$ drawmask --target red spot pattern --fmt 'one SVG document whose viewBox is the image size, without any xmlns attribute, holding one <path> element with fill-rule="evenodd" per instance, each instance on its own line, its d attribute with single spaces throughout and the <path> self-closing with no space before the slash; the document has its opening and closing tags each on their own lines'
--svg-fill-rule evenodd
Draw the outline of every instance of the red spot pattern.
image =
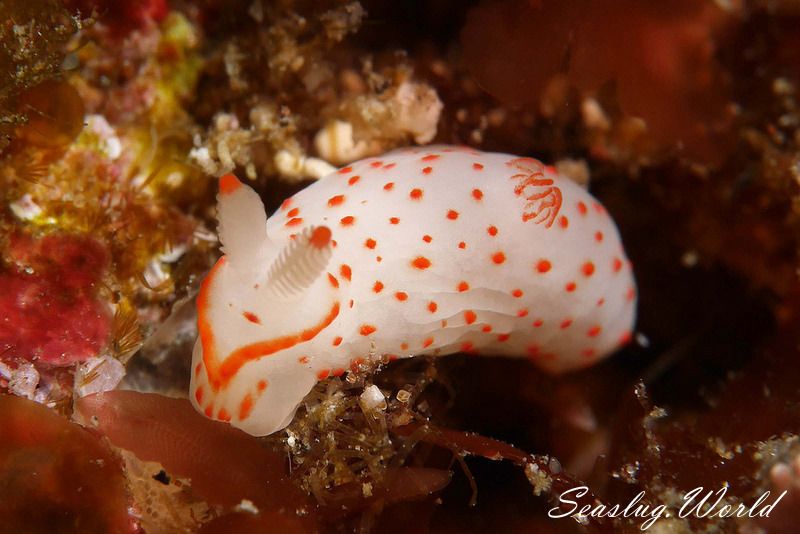
<svg viewBox="0 0 800 534">
<path fill-rule="evenodd" d="M 355 217 L 351 216 L 344 216 L 340 221 L 341 225 L 347 227 L 347 226 L 351 226 L 353 225 L 355 221 Z"/>
<path fill-rule="evenodd" d="M 408 297 L 407 293 L 403 292 L 396 292 L 394 296 L 397 300 L 402 302 L 407 300 L 409 298 Z"/>
<path fill-rule="evenodd" d="M 478 190 L 477 188 L 472 190 L 472 197 L 477 201 L 483 200 L 482 199 L 484 195 L 483 193 L 479 188 Z"/>
<path fill-rule="evenodd" d="M 497 235 L 498 231 L 498 229 L 494 226 L 492 225 L 487 228 L 487 233 L 491 236 L 493 237 Z"/>
<path fill-rule="evenodd" d="M 465 281 L 461 281 L 457 286 L 457 290 L 460 292 L 465 292 L 469 290 L 470 288 L 469 284 Z"/>
<path fill-rule="evenodd" d="M 378 293 L 380 293 L 384 288 L 384 284 L 380 281 L 376 281 L 373 286 L 373 292 Z"/>
<path fill-rule="evenodd" d="M 350 266 L 346 264 L 342 264 L 340 268 L 340 275 L 344 278 L 349 281 L 351 281 L 352 270 L 351 270 Z"/>
<path fill-rule="evenodd" d="M 423 190 L 418 188 L 413 188 L 409 194 L 410 198 L 414 200 L 420 200 L 423 196 Z"/>
<path fill-rule="evenodd" d="M 344 202 L 345 198 L 345 196 L 340 194 L 341 195 L 336 195 L 332 197 L 328 200 L 328 207 L 332 207 L 340 205 Z"/>
<path fill-rule="evenodd" d="M 255 324 L 261 324 L 261 320 L 260 319 L 257 315 L 253 313 L 248 311 L 245 311 L 241 313 L 247 320 Z"/>
<path fill-rule="evenodd" d="M 536 266 L 536 270 L 540 273 L 547 273 L 551 268 L 552 267 L 550 261 L 543 259 L 538 262 Z"/>
<path fill-rule="evenodd" d="M 374 325 L 367 324 L 363 324 L 360 328 L 359 333 L 363 336 L 368 336 L 378 330 L 377 329 Z"/>
<path fill-rule="evenodd" d="M 369 249 L 375 249 L 377 243 L 374 239 L 370 238 L 369 238 L 365 241 L 364 246 Z"/>
<path fill-rule="evenodd" d="M 502 264 L 506 261 L 506 257 L 504 253 L 502 252 L 496 252 L 496 253 L 492 255 L 492 259 L 493 263 L 498 264 Z"/>
<path fill-rule="evenodd" d="M 356 184 L 360 179 L 360 176 L 356 175 L 348 179 L 348 186 L 352 186 Z"/>
<path fill-rule="evenodd" d="M 428 269 L 431 265 L 431 261 L 426 258 L 422 256 L 417 256 L 412 262 L 412 266 L 418 269 L 423 270 Z"/>
<path fill-rule="evenodd" d="M 455 220 L 458 219 L 459 215 L 460 214 L 456 211 L 451 209 L 447 211 L 446 217 L 451 220 Z"/>
</svg>

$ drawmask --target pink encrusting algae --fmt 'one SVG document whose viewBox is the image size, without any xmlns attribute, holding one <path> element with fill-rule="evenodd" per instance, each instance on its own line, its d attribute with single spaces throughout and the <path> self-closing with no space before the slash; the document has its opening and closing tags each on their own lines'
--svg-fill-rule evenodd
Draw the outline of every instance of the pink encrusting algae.
<svg viewBox="0 0 800 534">
<path fill-rule="evenodd" d="M 589 366 L 630 340 L 636 311 L 636 285 L 615 224 L 603 206 L 582 188 L 536 160 L 457 147 L 433 146 L 401 150 L 354 163 L 324 178 L 284 202 L 268 222 L 259 196 L 231 174 L 220 178 L 219 231 L 224 255 L 204 280 L 198 298 L 198 336 L 192 366 L 191 401 L 206 416 L 228 422 L 254 435 L 268 434 L 287 426 L 300 402 L 318 380 L 343 373 L 355 360 L 463 353 L 526 357 L 549 372 L 561 372 Z"/>
<path fill-rule="evenodd" d="M 98 291 L 109 262 L 109 253 L 98 241 L 84 236 L 53 234 L 37 239 L 21 234 L 11 235 L 8 253 L 10 264 L 0 272 L 0 361 L 12 364 L 21 361 L 31 361 L 43 366 L 65 366 L 97 356 L 106 343 L 111 329 L 111 315 L 107 305 L 99 298 Z"/>
</svg>

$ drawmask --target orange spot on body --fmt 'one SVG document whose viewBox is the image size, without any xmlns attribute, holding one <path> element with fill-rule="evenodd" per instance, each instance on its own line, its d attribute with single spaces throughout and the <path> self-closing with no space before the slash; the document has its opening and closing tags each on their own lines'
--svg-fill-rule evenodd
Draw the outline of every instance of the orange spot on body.
<svg viewBox="0 0 800 534">
<path fill-rule="evenodd" d="M 257 390 L 260 392 L 262 392 L 266 389 L 267 385 L 267 381 L 262 379 L 257 382 Z"/>
<path fill-rule="evenodd" d="M 375 249 L 377 243 L 374 239 L 370 238 L 369 238 L 365 241 L 364 246 L 369 249 Z"/>
<path fill-rule="evenodd" d="M 406 350 L 410 347 L 409 346 L 407 342 L 402 342 L 400 346 L 401 348 L 401 350 Z"/>
<path fill-rule="evenodd" d="M 349 308 L 353 308 L 354 304 L 354 300 L 352 299 L 350 299 L 349 302 Z"/>
<path fill-rule="evenodd" d="M 285 225 L 287 227 L 293 227 L 302 224 L 303 220 L 302 218 L 296 217 L 295 217 L 286 222 Z"/>
<path fill-rule="evenodd" d="M 373 286 L 373 290 L 375 293 L 379 293 L 383 290 L 384 286 L 384 284 L 380 281 L 376 281 L 374 285 Z"/>
<path fill-rule="evenodd" d="M 392 217 L 389 219 L 390 223 L 390 224 L 395 225 L 399 224 L 400 220 L 400 219 L 396 217 Z"/>
<path fill-rule="evenodd" d="M 505 262 L 506 261 L 506 257 L 504 253 L 502 252 L 498 252 L 492 255 L 492 261 L 496 264 L 501 264 Z"/>
<path fill-rule="evenodd" d="M 213 407 L 210 405 L 205 408 L 204 413 L 207 416 L 205 417 L 212 418 L 213 416 Z"/>
<path fill-rule="evenodd" d="M 340 174 L 346 174 L 350 172 L 352 172 L 352 167 L 348 166 L 336 171 Z"/>
<path fill-rule="evenodd" d="M 348 186 L 352 186 L 354 185 L 360 180 L 360 176 L 356 175 L 351 177 L 348 180 Z"/>
<path fill-rule="evenodd" d="M 261 320 L 260 319 L 257 315 L 253 313 L 248 311 L 245 311 L 241 313 L 247 320 L 255 324 L 261 324 Z"/>
<path fill-rule="evenodd" d="M 577 287 L 575 282 L 568 282 L 565 286 L 565 290 L 568 292 L 573 292 L 575 291 Z"/>
<path fill-rule="evenodd" d="M 395 184 L 393 183 L 395 182 L 387 182 L 383 187 L 384 190 L 389 191 L 393 189 Z"/>
<path fill-rule="evenodd" d="M 564 319 L 560 324 L 559 326 L 561 329 L 565 329 L 569 327 L 572 323 L 572 319 Z"/>
<path fill-rule="evenodd" d="M 220 193 L 226 195 L 230 194 L 234 192 L 242 186 L 242 184 L 235 175 L 231 174 L 227 174 L 222 176 L 219 180 L 219 187 Z"/>
<path fill-rule="evenodd" d="M 248 418 L 252 410 L 253 406 L 253 401 L 252 397 L 248 392 L 241 401 L 239 408 L 239 420 L 244 420 Z"/>
<path fill-rule="evenodd" d="M 591 337 L 595 337 L 599 335 L 602 330 L 602 328 L 598 325 L 596 325 L 589 329 L 588 333 L 587 331 L 587 336 Z"/>
<path fill-rule="evenodd" d="M 424 162 L 433 161 L 440 158 L 440 155 L 434 154 L 430 154 L 421 158 L 421 161 L 426 161 Z"/>
<path fill-rule="evenodd" d="M 340 275 L 344 278 L 349 281 L 351 281 L 351 277 L 352 273 L 350 266 L 346 264 L 342 264 L 340 268 Z"/>
<path fill-rule="evenodd" d="M 544 323 L 543 319 L 539 318 L 534 321 L 532 325 L 534 328 L 538 328 L 542 326 Z"/>
<path fill-rule="evenodd" d="M 594 265 L 591 261 L 587 261 L 582 265 L 581 270 L 584 276 L 589 277 L 593 274 L 595 270 L 595 266 Z"/>
<path fill-rule="evenodd" d="M 468 291 L 470 287 L 469 285 L 466 281 L 462 281 L 458 284 L 457 289 L 459 292 L 463 292 Z"/>
<path fill-rule="evenodd" d="M 632 287 L 630 288 L 629 288 L 626 294 L 626 300 L 630 302 L 634 300 L 636 296 L 636 292 L 634 288 Z"/>
<path fill-rule="evenodd" d="M 344 202 L 345 198 L 345 196 L 340 194 L 341 195 L 336 195 L 331 197 L 328 201 L 328 203 L 327 203 L 329 207 L 334 207 L 340 205 Z"/>
<path fill-rule="evenodd" d="M 620 337 L 618 341 L 620 345 L 626 345 L 631 341 L 632 337 L 632 333 L 629 331 L 625 331 Z"/>
<path fill-rule="evenodd" d="M 527 308 L 523 308 L 519 310 L 518 309 L 517 316 L 520 317 L 524 317 L 528 315 L 529 311 Z"/>
<path fill-rule="evenodd" d="M 223 408 L 222 407 L 218 413 L 218 417 L 217 418 L 221 421 L 226 422 L 230 422 L 231 418 L 230 414 Z"/>
<path fill-rule="evenodd" d="M 423 236 L 422 239 L 424 242 L 429 243 L 432 241 L 432 237 L 431 236 L 426 234 L 426 235 Z"/>
<path fill-rule="evenodd" d="M 376 331 L 377 329 L 375 326 L 367 324 L 363 324 L 360 328 L 360 332 L 359 330 L 360 335 L 364 336 L 368 336 Z"/>
<path fill-rule="evenodd" d="M 484 195 L 483 193 L 479 188 L 478 190 L 477 188 L 472 190 L 472 197 L 477 201 L 483 200 L 482 199 Z"/>
<path fill-rule="evenodd" d="M 381 167 L 383 164 L 383 162 L 379 160 L 378 160 L 370 163 L 370 167 L 375 168 Z"/>
<path fill-rule="evenodd" d="M 464 312 L 464 317 L 467 325 L 468 324 L 472 324 L 477 320 L 477 316 L 475 312 L 471 310 L 468 310 Z"/>
<path fill-rule="evenodd" d="M 472 352 L 474 345 L 472 342 L 467 341 L 467 342 L 462 343 L 461 348 L 460 346 L 460 351 L 466 353 Z"/>
<path fill-rule="evenodd" d="M 198 405 L 202 404 L 203 395 L 204 391 L 201 385 L 196 389 L 195 394 L 195 400 L 197 401 Z"/>
<path fill-rule="evenodd" d="M 481 330 L 482 330 L 483 333 L 490 333 L 492 330 L 492 326 L 490 325 L 484 325 Z"/>
<path fill-rule="evenodd" d="M 458 248 L 461 249 L 465 249 L 466 247 L 466 243 L 462 241 L 460 243 L 459 241 Z"/>
<path fill-rule="evenodd" d="M 434 339 L 431 337 L 429 337 L 424 340 L 422 345 L 424 349 L 430 346 L 434 343 Z"/>
<path fill-rule="evenodd" d="M 318 249 L 322 249 L 326 247 L 331 241 L 332 234 L 330 229 L 325 226 L 319 226 L 314 229 L 310 237 L 309 242 L 312 246 Z"/>
<path fill-rule="evenodd" d="M 548 260 L 542 259 L 544 260 L 541 260 L 537 263 L 536 268 L 539 273 L 546 273 L 550 270 L 552 266 L 550 262 Z"/>
<path fill-rule="evenodd" d="M 283 201 L 280 207 L 280 211 L 284 211 L 288 210 L 290 205 L 292 204 L 293 200 L 292 198 L 288 198 Z"/>
<path fill-rule="evenodd" d="M 325 379 L 329 376 L 330 372 L 329 370 L 325 369 L 323 369 L 317 373 L 317 377 L 320 381 Z"/>
<path fill-rule="evenodd" d="M 433 170 L 432 167 L 428 166 L 422 169 L 422 173 L 426 175 L 430 174 L 432 171 Z"/>
<path fill-rule="evenodd" d="M 292 208 L 286 215 L 287 218 L 291 218 L 295 217 L 299 214 L 300 210 L 299 208 L 295 207 L 296 208 Z"/>
<path fill-rule="evenodd" d="M 355 217 L 351 216 L 346 216 L 340 219 L 340 221 L 341 225 L 347 227 L 347 226 L 351 226 L 353 225 L 355 221 Z"/>
<path fill-rule="evenodd" d="M 584 202 L 580 201 L 577 204 L 577 208 L 580 214 L 582 215 L 586 215 L 588 210 Z"/>
<path fill-rule="evenodd" d="M 413 267 L 417 269 L 422 270 L 428 269 L 431 265 L 431 261 L 422 256 L 418 256 L 411 262 Z"/>
<path fill-rule="evenodd" d="M 333 339 L 332 344 L 334 346 L 338 346 L 342 343 L 343 339 L 341 336 L 337 336 Z"/>
<path fill-rule="evenodd" d="M 568 227 L 569 223 L 568 218 L 565 216 L 561 216 L 559 219 L 559 223 L 560 227 L 565 229 Z"/>
<path fill-rule="evenodd" d="M 623 263 L 620 259 L 615 257 L 612 264 L 612 268 L 615 273 L 619 272 L 622 269 Z"/>
<path fill-rule="evenodd" d="M 473 169 L 479 171 L 484 169 L 484 167 L 482 164 L 478 163 L 473 163 L 472 166 Z"/>
<path fill-rule="evenodd" d="M 437 311 L 438 307 L 437 303 L 433 301 L 429 302 L 427 307 L 429 311 L 429 312 L 434 313 Z"/>
<path fill-rule="evenodd" d="M 382 169 L 389 170 L 395 167 L 396 165 L 396 163 L 392 162 L 393 163 L 385 164 Z"/>
<path fill-rule="evenodd" d="M 603 298 L 599 298 L 601 299 L 598 299 L 597 303 L 596 303 L 598 307 L 603 305 L 605 303 L 605 299 Z"/>
<path fill-rule="evenodd" d="M 487 228 L 487 233 L 491 236 L 493 237 L 497 235 L 498 233 L 498 229 L 494 226 L 492 225 Z"/>
<path fill-rule="evenodd" d="M 456 211 L 451 209 L 447 211 L 446 217 L 450 220 L 454 220 L 458 219 L 459 215 L 460 214 Z"/>
<path fill-rule="evenodd" d="M 339 284 L 337 279 L 330 273 L 328 273 L 328 275 L 329 283 L 330 283 L 332 287 L 337 288 L 339 287 Z"/>
<path fill-rule="evenodd" d="M 506 333 L 502 334 L 498 334 L 497 339 L 498 342 L 504 342 L 508 340 L 510 338 L 510 334 Z"/>
<path fill-rule="evenodd" d="M 201 371 L 201 365 L 199 362 L 195 367 L 195 375 L 198 376 L 200 375 Z"/>
<path fill-rule="evenodd" d="M 309 360 L 308 356 L 301 356 L 298 358 L 298 362 L 301 364 L 305 364 L 309 363 L 310 360 Z"/>
<path fill-rule="evenodd" d="M 599 231 L 597 231 L 594 236 L 595 240 L 598 242 L 602 242 L 604 237 L 604 236 L 603 232 Z"/>
<path fill-rule="evenodd" d="M 409 195 L 412 200 L 419 200 L 422 198 L 423 194 L 423 190 L 418 188 L 414 188 L 416 189 L 412 189 Z"/>
<path fill-rule="evenodd" d="M 198 324 L 203 345 L 203 356 L 205 364 L 212 386 L 216 390 L 226 385 L 246 363 L 287 349 L 311 340 L 333 322 L 339 314 L 339 303 L 335 302 L 327 314 L 316 324 L 311 327 L 292 334 L 253 343 L 240 347 L 233 351 L 220 363 L 216 359 L 213 348 L 213 344 L 204 339 L 203 333 L 207 326 L 207 315 L 202 306 L 198 306 Z M 202 285 L 198 298 L 198 303 L 205 297 Z"/>
<path fill-rule="evenodd" d="M 403 292 L 396 292 L 394 296 L 399 301 L 405 301 L 409 298 L 408 297 L 407 293 Z"/>
<path fill-rule="evenodd" d="M 517 298 L 521 298 L 523 295 L 524 294 L 522 290 L 520 289 L 514 289 L 511 293 L 513 297 Z"/>
</svg>

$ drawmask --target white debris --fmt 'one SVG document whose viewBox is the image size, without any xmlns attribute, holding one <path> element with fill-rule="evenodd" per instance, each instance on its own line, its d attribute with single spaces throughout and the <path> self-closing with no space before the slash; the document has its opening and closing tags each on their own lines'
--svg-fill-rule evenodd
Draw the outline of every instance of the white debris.
<svg viewBox="0 0 800 534">
<path fill-rule="evenodd" d="M 364 390 L 359 399 L 360 406 L 365 413 L 376 411 L 382 411 L 386 409 L 387 405 L 386 400 L 384 395 L 376 385 L 371 385 Z"/>
<path fill-rule="evenodd" d="M 312 158 L 296 154 L 288 150 L 280 150 L 275 154 L 274 161 L 276 167 L 280 174 L 285 177 L 296 178 L 302 178 L 306 177 L 318 179 L 334 172 L 337 169 L 325 161 L 318 158 Z"/>
<path fill-rule="evenodd" d="M 369 148 L 366 142 L 362 141 L 356 142 L 353 135 L 353 127 L 351 123 L 339 120 L 334 120 L 327 123 L 316 135 L 314 139 L 314 145 L 318 154 L 325 160 L 334 164 L 340 165 L 360 159 L 369 154 Z"/>
<path fill-rule="evenodd" d="M 17 368 L 12 370 L 10 374 L 8 386 L 9 392 L 15 395 L 33 400 L 35 391 L 40 379 L 39 373 L 31 363 L 22 363 Z"/>
<path fill-rule="evenodd" d="M 35 219 L 42 213 L 42 209 L 35 203 L 29 194 L 25 194 L 19 199 L 9 204 L 9 207 L 14 215 L 21 220 L 28 221 Z"/>
<path fill-rule="evenodd" d="M 81 397 L 95 393 L 107 391 L 114 389 L 119 383 L 125 375 L 125 368 L 123 364 L 116 359 L 110 356 L 105 355 L 103 356 L 89 359 L 78 366 L 75 377 L 75 391 L 77 396 Z"/>
</svg>

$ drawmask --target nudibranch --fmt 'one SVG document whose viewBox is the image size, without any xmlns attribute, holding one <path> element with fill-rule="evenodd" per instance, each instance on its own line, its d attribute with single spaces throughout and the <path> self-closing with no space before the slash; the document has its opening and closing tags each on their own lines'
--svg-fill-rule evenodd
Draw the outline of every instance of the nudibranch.
<svg viewBox="0 0 800 534">
<path fill-rule="evenodd" d="M 196 408 L 210 418 L 225 421 L 253 435 L 267 435 L 289 424 L 298 405 L 318 380 L 340 375 L 359 362 L 387 358 L 460 353 L 525 357 L 551 373 L 590 366 L 629 340 L 635 319 L 636 293 L 634 278 L 616 226 L 604 207 L 581 187 L 534 159 L 457 147 L 433 146 L 404 149 L 356 162 L 325 177 L 288 199 L 268 221 L 258 194 L 231 174 L 220 178 L 218 204 L 219 235 L 224 254 L 203 281 L 197 300 L 199 336 L 194 349 L 190 398 Z"/>
</svg>

